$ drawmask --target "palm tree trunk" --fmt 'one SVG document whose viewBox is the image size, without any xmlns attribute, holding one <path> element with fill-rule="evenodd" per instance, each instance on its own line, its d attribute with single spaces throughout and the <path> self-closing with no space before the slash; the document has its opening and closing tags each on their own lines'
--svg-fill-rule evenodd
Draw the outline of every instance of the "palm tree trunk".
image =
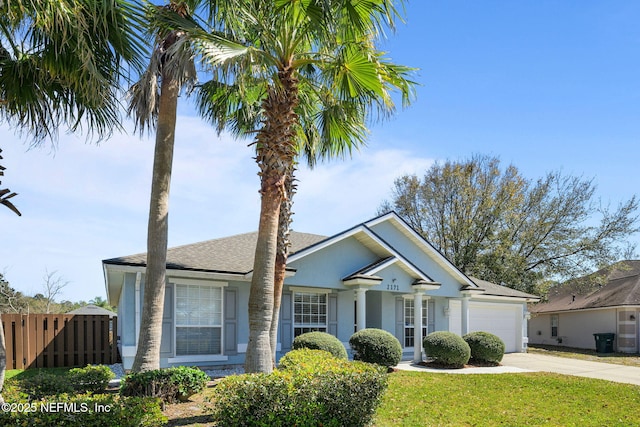
<svg viewBox="0 0 640 427">
<path fill-rule="evenodd" d="M 175 135 L 177 104 L 180 87 L 178 81 L 163 73 L 162 79 L 155 147 L 147 242 L 147 263 L 144 288 L 144 297 L 140 330 L 136 354 L 132 368 L 133 372 L 143 372 L 160 368 L 160 349 L 162 334 L 162 323 L 166 278 L 166 259 L 168 235 L 169 198 Z"/>
<path fill-rule="evenodd" d="M 270 340 L 270 333 L 273 310 L 275 262 L 277 244 L 277 233 L 281 194 L 276 187 L 262 193 L 260 220 L 253 273 L 248 306 L 250 331 L 245 362 L 245 372 L 261 372 L 268 373 L 273 370 L 272 355 Z"/>
<path fill-rule="evenodd" d="M 276 261 L 275 262 L 274 285 L 274 297 L 270 336 L 273 362 L 273 366 L 276 367 L 278 328 L 283 286 L 286 275 L 286 267 L 290 243 L 289 237 L 292 212 L 292 199 L 295 192 L 294 177 L 294 168 L 287 174 L 285 181 L 285 194 L 282 201 L 279 214 Z"/>
<path fill-rule="evenodd" d="M 285 195 L 285 185 L 288 175 L 293 169 L 295 150 L 297 116 L 294 110 L 298 103 L 298 86 L 292 70 L 289 66 L 278 73 L 279 83 L 271 87 L 263 105 L 266 118 L 263 127 L 257 134 L 257 161 L 260 168 L 261 190 L 261 211 L 249 300 L 249 338 L 245 362 L 245 371 L 270 373 L 273 369 L 273 352 L 271 346 L 271 327 L 273 316 L 275 265 L 276 261 L 278 228 L 280 208 Z"/>
</svg>

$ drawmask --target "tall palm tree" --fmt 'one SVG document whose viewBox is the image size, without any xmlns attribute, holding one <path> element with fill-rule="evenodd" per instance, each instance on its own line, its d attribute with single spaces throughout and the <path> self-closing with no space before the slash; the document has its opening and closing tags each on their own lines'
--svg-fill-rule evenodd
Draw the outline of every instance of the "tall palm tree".
<svg viewBox="0 0 640 427">
<path fill-rule="evenodd" d="M 139 19 L 134 5 L 125 0 L 82 2 L 71 0 L 51 0 L 29 1 L 18 0 L 9 2 L 0 2 L 0 123 L 7 123 L 19 132 L 27 132 L 35 144 L 49 138 L 55 141 L 59 127 L 65 126 L 71 131 L 84 130 L 101 138 L 110 134 L 113 128 L 119 128 L 119 105 L 118 88 L 125 69 L 124 60 L 136 66 L 141 47 L 138 39 L 130 29 L 132 23 Z M 6 365 L 6 350 L 3 331 L 0 322 L 0 390 L 2 390 Z M 2 190 L 2 203 L 19 214 L 8 199 L 15 194 Z"/>
<path fill-rule="evenodd" d="M 374 44 L 385 28 L 393 28 L 398 12 L 393 1 L 313 0 L 304 1 L 247 1 L 238 6 L 230 6 L 221 14 L 220 25 L 209 32 L 193 20 L 169 16 L 167 21 L 184 29 L 213 68 L 214 80 L 201 89 L 208 95 L 208 104 L 200 108 L 203 115 L 218 124 L 219 128 L 240 132 L 252 126 L 255 131 L 256 160 L 259 166 L 261 207 L 249 302 L 249 338 L 245 366 L 246 372 L 269 372 L 273 369 L 271 335 L 274 313 L 275 295 L 282 291 L 275 286 L 279 223 L 288 229 L 288 220 L 280 220 L 281 205 L 291 199 L 290 190 L 297 156 L 306 152 L 310 159 L 343 154 L 365 142 L 367 119 L 384 117 L 394 109 L 391 91 L 399 90 L 406 105 L 414 88 L 408 77 L 412 69 L 388 62 Z M 286 264 L 286 251 L 277 266 L 280 272 Z"/>
<path fill-rule="evenodd" d="M 0 123 L 5 122 L 19 131 L 28 133 L 36 144 L 47 138 L 56 139 L 58 127 L 65 126 L 71 131 L 84 130 L 101 138 L 110 135 L 114 128 L 120 128 L 119 104 L 119 87 L 126 70 L 124 60 L 139 66 L 138 57 L 142 49 L 140 40 L 130 28 L 141 20 L 135 4 L 125 0 L 112 0 L 79 2 L 74 0 L 17 0 L 0 2 Z"/>
<path fill-rule="evenodd" d="M 155 127 L 156 132 L 148 224 L 147 243 L 147 261 L 145 279 L 145 288 L 138 344 L 132 370 L 137 373 L 160 368 L 160 351 L 166 279 L 166 260 L 168 237 L 169 198 L 173 159 L 178 97 L 183 87 L 192 87 L 196 80 L 196 73 L 191 49 L 188 44 L 177 43 L 185 34 L 178 30 L 163 30 L 156 27 L 152 18 L 149 27 L 151 31 L 157 31 L 155 43 L 149 64 L 139 81 L 132 86 L 130 94 L 129 114 L 134 117 L 141 134 Z M 185 17 L 196 7 L 197 2 L 176 0 L 161 8 Z M 151 6 L 149 16 L 153 17 L 156 6 Z"/>
</svg>

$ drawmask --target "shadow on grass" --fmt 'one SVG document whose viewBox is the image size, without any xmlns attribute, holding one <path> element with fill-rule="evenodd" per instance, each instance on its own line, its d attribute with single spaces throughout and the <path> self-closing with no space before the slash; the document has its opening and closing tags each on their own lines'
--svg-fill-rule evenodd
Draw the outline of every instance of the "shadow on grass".
<svg viewBox="0 0 640 427">
<path fill-rule="evenodd" d="M 207 423 L 212 423 L 212 418 L 208 415 L 197 415 L 195 416 L 185 417 L 169 419 L 168 423 L 165 425 L 168 427 L 191 426 L 192 425 L 210 425 Z"/>
</svg>

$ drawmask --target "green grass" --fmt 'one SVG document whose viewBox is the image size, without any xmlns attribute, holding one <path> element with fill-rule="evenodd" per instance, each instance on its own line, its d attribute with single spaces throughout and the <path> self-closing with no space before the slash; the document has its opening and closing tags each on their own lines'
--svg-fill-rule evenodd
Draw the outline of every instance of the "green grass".
<svg viewBox="0 0 640 427">
<path fill-rule="evenodd" d="M 62 368 L 38 368 L 23 370 L 24 369 L 5 370 L 5 380 L 12 378 L 21 379 L 29 378 L 37 375 L 41 372 L 45 372 L 54 374 L 59 375 L 64 375 L 72 368 L 66 367 Z"/>
<path fill-rule="evenodd" d="M 399 371 L 391 374 L 389 387 L 377 412 L 375 426 L 514 426 L 531 425 L 564 426 L 640 426 L 640 387 L 632 385 L 615 383 L 601 380 L 544 373 L 455 375 L 451 374 L 434 374 L 422 372 Z"/>
</svg>

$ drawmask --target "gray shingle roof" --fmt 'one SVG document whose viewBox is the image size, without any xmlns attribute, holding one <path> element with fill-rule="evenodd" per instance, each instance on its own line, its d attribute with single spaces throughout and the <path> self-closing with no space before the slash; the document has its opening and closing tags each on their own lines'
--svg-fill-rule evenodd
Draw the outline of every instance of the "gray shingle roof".
<svg viewBox="0 0 640 427">
<path fill-rule="evenodd" d="M 548 301 L 541 303 L 532 306 L 530 311 L 536 313 L 609 307 L 632 305 L 640 305 L 640 260 L 620 261 L 611 266 L 581 278 L 564 283 L 551 289 L 548 296 Z"/>
<path fill-rule="evenodd" d="M 251 271 L 253 267 L 253 260 L 258 232 L 252 232 L 170 248 L 167 251 L 167 267 L 173 269 L 245 274 Z M 325 236 L 292 231 L 290 235 L 291 244 L 290 253 L 292 254 L 327 239 Z M 105 264 L 119 265 L 146 266 L 146 253 L 131 255 L 103 260 Z"/>
<path fill-rule="evenodd" d="M 91 304 L 78 308 L 68 312 L 67 314 L 82 315 L 108 315 L 112 317 L 116 316 L 116 313 L 102 307 Z"/>
<path fill-rule="evenodd" d="M 508 297 L 531 298 L 539 299 L 539 297 L 537 296 L 520 291 L 501 285 L 496 284 L 480 279 L 473 277 L 469 278 L 480 288 L 485 290 L 484 295 L 506 296 Z"/>
</svg>

